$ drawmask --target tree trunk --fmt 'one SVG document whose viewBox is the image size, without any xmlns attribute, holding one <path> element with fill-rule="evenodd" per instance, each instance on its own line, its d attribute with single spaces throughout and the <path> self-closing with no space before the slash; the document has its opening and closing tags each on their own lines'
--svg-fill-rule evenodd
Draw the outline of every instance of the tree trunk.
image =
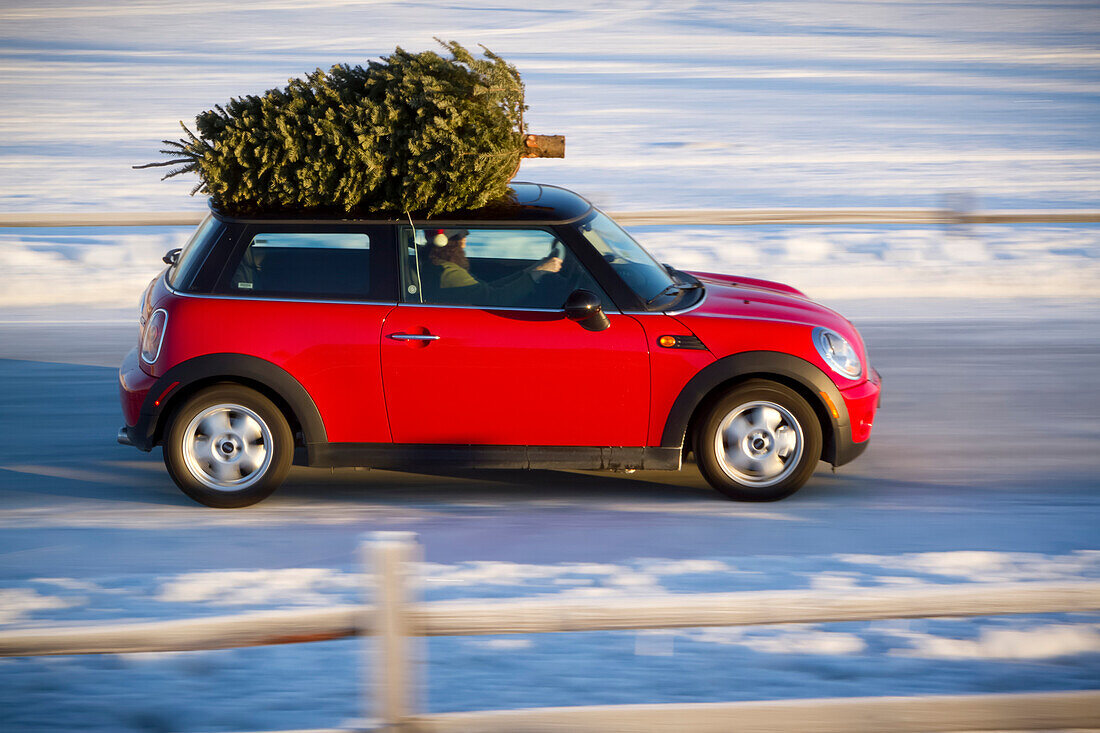
<svg viewBox="0 0 1100 733">
<path fill-rule="evenodd" d="M 527 151 L 524 156 L 528 158 L 565 158 L 565 137 L 561 135 L 541 135 L 529 134 L 524 137 Z"/>
</svg>

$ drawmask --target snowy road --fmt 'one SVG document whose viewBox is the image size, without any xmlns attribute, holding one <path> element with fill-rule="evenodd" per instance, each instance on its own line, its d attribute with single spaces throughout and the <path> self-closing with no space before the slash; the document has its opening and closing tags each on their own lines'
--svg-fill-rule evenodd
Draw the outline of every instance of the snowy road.
<svg viewBox="0 0 1100 733">
<path fill-rule="evenodd" d="M 831 475 L 825 464 L 807 487 L 781 504 L 753 505 L 721 501 L 690 466 L 680 473 L 491 472 L 453 476 L 297 468 L 273 498 L 246 510 L 216 511 L 194 505 L 174 488 L 156 453 L 145 455 L 112 442 L 120 420 L 113 366 L 136 335 L 130 322 L 67 325 L 0 323 L 0 603 L 0 625 L 199 615 L 268 607 L 346 601 L 357 597 L 355 546 L 362 532 L 406 528 L 419 532 L 429 564 L 428 597 L 762 589 L 905 583 L 1100 577 L 1100 393 L 1095 366 L 1100 355 L 1100 316 L 1082 308 L 1028 318 L 857 321 L 886 386 L 872 447 L 861 459 Z M 1049 619 L 1001 621 L 1033 644 L 1005 661 L 984 645 L 992 628 L 979 622 L 914 622 L 902 629 L 870 624 L 804 630 L 759 639 L 699 632 L 676 640 L 676 655 L 650 654 L 633 635 L 567 635 L 541 641 L 441 640 L 430 643 L 432 709 L 603 702 L 1087 688 L 1100 686 L 1100 635 L 1095 624 L 1068 626 Z M 354 647 L 336 644 L 276 650 L 244 650 L 124 662 L 94 657 L 8 661 L 0 673 L 0 728 L 41 730 L 65 720 L 104 720 L 102 727 L 213 729 L 331 725 L 355 714 Z M 286 711 L 244 714 L 233 704 L 232 684 Z M 270 666 L 301 672 L 306 681 L 257 683 L 250 671 Z M 181 684 L 208 702 L 200 710 L 160 694 Z M 712 665 L 747 663 L 734 680 L 715 681 Z M 136 701 L 125 692 L 136 674 L 151 694 Z M 929 639 L 972 645 L 944 654 Z M 657 681 L 670 674 L 683 679 L 670 687 Z"/>
</svg>

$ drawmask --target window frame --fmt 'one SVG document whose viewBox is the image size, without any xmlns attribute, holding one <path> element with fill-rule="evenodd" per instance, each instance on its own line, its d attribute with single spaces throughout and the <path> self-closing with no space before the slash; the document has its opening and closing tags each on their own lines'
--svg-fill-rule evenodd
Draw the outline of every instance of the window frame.
<svg viewBox="0 0 1100 733">
<path fill-rule="evenodd" d="M 571 230 L 570 225 L 559 226 L 524 222 L 502 222 L 413 220 L 411 225 L 414 231 L 429 229 L 465 229 L 471 232 L 479 230 L 524 231 L 542 231 L 561 242 L 562 246 L 572 255 L 601 291 L 597 294 L 604 302 L 605 310 L 621 310 L 606 285 L 593 270 L 586 259 L 578 254 L 576 245 L 563 235 L 564 230 Z M 416 301 L 410 301 L 407 289 L 409 284 L 405 253 L 401 244 L 403 231 L 410 228 L 410 222 L 402 222 L 395 225 L 394 240 L 394 251 L 403 250 L 394 258 L 397 269 L 398 296 L 400 305 L 436 308 L 452 308 L 499 311 L 564 312 L 564 304 L 553 307 L 479 305 L 423 302 L 423 283 L 419 284 Z"/>
<path fill-rule="evenodd" d="M 614 303 L 619 312 L 624 313 L 648 312 L 638 295 L 626 284 L 612 267 L 578 229 L 579 225 L 586 222 L 595 213 L 595 208 L 591 208 L 586 214 L 571 222 L 555 226 L 560 240 L 576 254 L 582 263 L 608 296 Z"/>
<path fill-rule="evenodd" d="M 318 221 L 273 221 L 244 222 L 238 230 L 235 242 L 229 246 L 219 274 L 211 290 L 212 295 L 253 300 L 367 303 L 397 303 L 397 284 L 393 276 L 395 263 L 395 232 L 392 224 L 371 224 Z M 367 295 L 346 295 L 327 293 L 266 293 L 258 291 L 238 290 L 232 287 L 231 280 L 239 265 L 246 249 L 258 235 L 267 234 L 360 234 L 369 237 L 369 279 Z"/>
</svg>

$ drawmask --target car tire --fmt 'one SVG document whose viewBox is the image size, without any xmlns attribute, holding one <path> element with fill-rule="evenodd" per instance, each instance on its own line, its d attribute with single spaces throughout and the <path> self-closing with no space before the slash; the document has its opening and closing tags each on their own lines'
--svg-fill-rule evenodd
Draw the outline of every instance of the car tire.
<svg viewBox="0 0 1100 733">
<path fill-rule="evenodd" d="M 163 443 L 164 462 L 175 483 L 188 496 L 199 503 L 216 508 L 237 508 L 255 504 L 272 494 L 286 477 L 292 461 L 294 448 L 293 436 L 284 415 L 268 398 L 253 390 L 238 385 L 222 384 L 199 391 L 184 402 L 171 416 Z"/>
<path fill-rule="evenodd" d="M 694 452 L 699 470 L 711 486 L 731 499 L 742 501 L 775 501 L 793 494 L 810 478 L 820 458 L 822 447 L 822 430 L 816 414 L 803 397 L 785 385 L 765 380 L 755 379 L 740 384 L 718 399 L 706 414 L 695 434 Z"/>
</svg>

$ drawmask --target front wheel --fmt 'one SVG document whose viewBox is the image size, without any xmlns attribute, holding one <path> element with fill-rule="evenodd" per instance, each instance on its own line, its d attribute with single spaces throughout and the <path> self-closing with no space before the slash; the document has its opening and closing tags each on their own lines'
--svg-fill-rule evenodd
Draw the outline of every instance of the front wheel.
<svg viewBox="0 0 1100 733">
<path fill-rule="evenodd" d="M 175 412 L 165 433 L 163 448 L 164 461 L 170 475 L 181 490 L 197 502 L 216 508 L 237 508 L 257 503 L 275 491 L 288 473 L 293 455 L 293 437 L 284 415 L 268 398 L 253 390 L 235 385 L 217 385 L 196 393 Z"/>
<path fill-rule="evenodd" d="M 751 380 L 738 386 L 717 401 L 707 414 L 696 433 L 694 449 L 700 471 L 713 488 L 733 499 L 743 501 L 772 501 L 784 498 L 798 490 L 811 476 L 820 457 L 822 446 L 822 430 L 814 411 L 802 396 L 784 385 L 764 380 Z"/>
</svg>

